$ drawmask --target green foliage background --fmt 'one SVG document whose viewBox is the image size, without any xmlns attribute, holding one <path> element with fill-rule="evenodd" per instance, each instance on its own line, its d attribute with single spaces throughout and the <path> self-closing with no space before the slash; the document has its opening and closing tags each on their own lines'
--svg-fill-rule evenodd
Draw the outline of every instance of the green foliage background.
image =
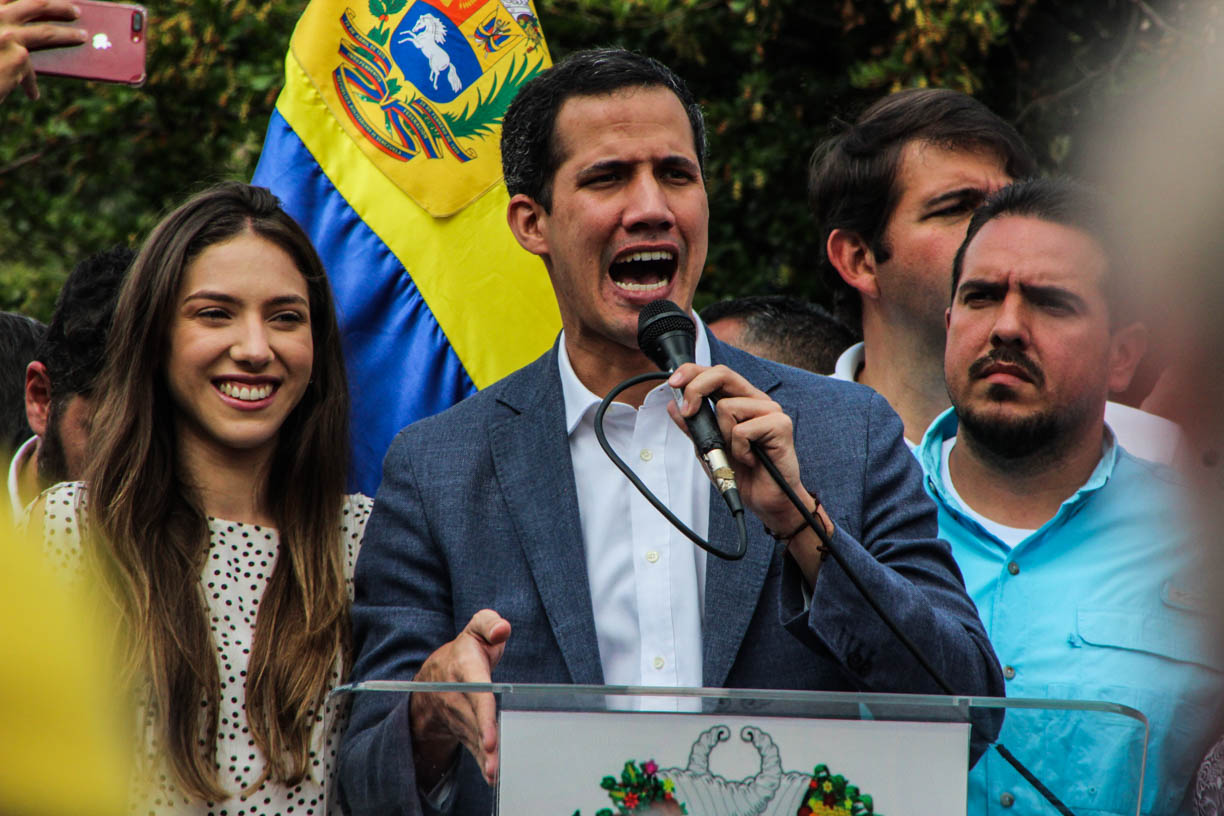
<svg viewBox="0 0 1224 816">
<path fill-rule="evenodd" d="M 808 155 L 838 117 L 848 118 L 883 92 L 909 86 L 947 86 L 971 92 L 1020 127 L 1048 169 L 1074 171 L 1082 158 L 1078 125 L 1107 118 L 1115 103 L 1151 80 L 1179 53 L 1214 35 L 1214 30 L 1181 30 L 1192 9 L 1185 3 L 1106 0 L 537 0 L 537 9 L 554 58 L 587 46 L 616 44 L 641 50 L 666 62 L 687 79 L 705 107 L 710 127 L 711 252 L 699 304 L 737 294 L 783 291 L 826 302 L 826 285 L 815 272 L 818 246 L 807 212 L 804 188 Z M 138 89 L 43 77 L 43 99 L 31 103 L 17 90 L 0 107 L 0 307 L 46 318 L 61 280 L 76 259 L 115 243 L 135 245 L 164 211 L 195 189 L 222 178 L 250 178 L 283 76 L 284 55 L 303 0 L 158 0 L 150 5 L 149 82 Z"/>
</svg>

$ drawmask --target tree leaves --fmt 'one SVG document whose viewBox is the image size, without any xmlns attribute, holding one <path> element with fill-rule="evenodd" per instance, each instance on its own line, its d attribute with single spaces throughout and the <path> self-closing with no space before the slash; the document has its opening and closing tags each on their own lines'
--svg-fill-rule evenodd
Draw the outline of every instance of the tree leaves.
<svg viewBox="0 0 1224 816">
<path fill-rule="evenodd" d="M 812 150 L 837 117 L 849 118 L 881 94 L 898 87 L 940 85 L 971 91 L 1006 118 L 1014 119 L 1048 168 L 1074 171 L 1083 159 L 1077 124 L 1101 119 L 1152 72 L 1215 31 L 1183 31 L 1183 7 L 1109 0 L 562 0 L 538 0 L 543 29 L 555 58 L 593 45 L 620 44 L 658 57 L 686 79 L 705 108 L 709 130 L 708 188 L 711 204 L 710 253 L 697 305 L 737 294 L 787 292 L 827 303 L 827 288 L 815 269 L 820 249 L 806 204 L 806 164 Z M 148 85 L 138 89 L 43 76 L 43 98 L 34 104 L 15 92 L 0 107 L 0 296 L 6 306 L 46 318 L 49 292 L 80 257 L 118 243 L 136 245 L 161 214 L 198 187 L 225 178 L 250 179 L 279 89 L 289 37 L 306 0 L 163 0 L 150 8 Z M 368 0 L 371 11 L 392 16 L 405 9 L 408 0 Z M 391 28 L 380 24 L 384 44 Z"/>
</svg>

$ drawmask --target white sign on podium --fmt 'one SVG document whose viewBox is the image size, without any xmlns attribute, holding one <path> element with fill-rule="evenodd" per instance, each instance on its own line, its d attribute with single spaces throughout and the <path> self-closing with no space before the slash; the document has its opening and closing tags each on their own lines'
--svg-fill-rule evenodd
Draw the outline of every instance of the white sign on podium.
<svg viewBox="0 0 1224 816">
<path fill-rule="evenodd" d="M 596 816 L 604 808 L 618 814 L 617 802 L 634 807 L 653 801 L 657 814 L 686 813 L 690 816 L 796 816 L 807 803 L 810 814 L 886 814 L 890 816 L 922 816 L 966 813 L 969 723 L 860 721 L 637 712 L 607 713 L 506 710 L 501 714 L 499 813 Z"/>
</svg>

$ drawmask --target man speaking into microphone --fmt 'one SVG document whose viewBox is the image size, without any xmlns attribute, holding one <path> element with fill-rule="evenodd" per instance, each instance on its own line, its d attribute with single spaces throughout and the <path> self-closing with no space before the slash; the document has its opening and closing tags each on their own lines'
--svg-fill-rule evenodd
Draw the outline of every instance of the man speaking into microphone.
<svg viewBox="0 0 1224 816">
<path fill-rule="evenodd" d="M 837 562 L 824 559 L 820 538 L 748 449 L 751 441 L 766 451 L 848 564 L 959 695 L 1003 695 L 1001 670 L 946 544 L 936 538 L 936 515 L 896 415 L 874 391 L 761 360 L 721 344 L 698 325 L 693 358 L 665 382 L 647 382 L 623 392 L 604 417 L 607 439 L 650 489 L 690 528 L 724 552 L 736 548 L 736 525 L 707 478 L 681 421 L 711 395 L 748 519 L 748 553 L 734 562 L 706 555 L 648 504 L 602 452 L 593 429 L 601 397 L 630 377 L 658 369 L 637 345 L 638 314 L 647 303 L 668 298 L 688 314 L 707 254 L 708 205 L 704 183 L 705 123 L 685 83 L 657 61 L 619 49 L 577 53 L 525 84 L 506 113 L 501 144 L 510 226 L 521 246 L 543 259 L 558 300 L 564 329 L 553 348 L 537 361 L 447 411 L 401 431 L 390 451 L 356 571 L 353 680 L 487 681 L 940 693 L 942 688 L 881 621 Z M 499 756 L 493 695 L 358 695 L 340 757 L 341 788 L 349 813 L 488 813 Z"/>
</svg>

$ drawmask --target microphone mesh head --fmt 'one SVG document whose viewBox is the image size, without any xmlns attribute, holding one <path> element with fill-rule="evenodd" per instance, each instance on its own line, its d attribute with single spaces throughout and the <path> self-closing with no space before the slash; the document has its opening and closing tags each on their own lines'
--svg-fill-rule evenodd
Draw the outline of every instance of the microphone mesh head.
<svg viewBox="0 0 1224 816">
<path fill-rule="evenodd" d="M 639 312 L 637 338 L 640 349 L 653 359 L 652 350 L 657 347 L 658 339 L 669 332 L 684 331 L 695 342 L 696 328 L 691 318 L 679 306 L 668 300 L 657 300 L 649 303 Z"/>
</svg>

